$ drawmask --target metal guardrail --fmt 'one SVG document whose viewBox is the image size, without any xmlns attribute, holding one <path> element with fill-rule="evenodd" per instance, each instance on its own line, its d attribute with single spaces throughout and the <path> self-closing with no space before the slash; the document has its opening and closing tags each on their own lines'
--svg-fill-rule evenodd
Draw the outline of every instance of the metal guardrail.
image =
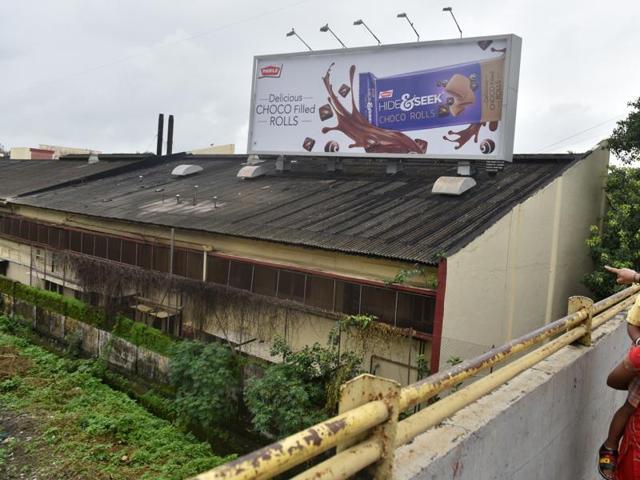
<svg viewBox="0 0 640 480">
<path fill-rule="evenodd" d="M 337 447 L 337 454 L 296 476 L 294 480 L 327 479 L 345 479 L 370 466 L 375 479 L 391 478 L 395 448 L 404 444 L 455 413 L 571 343 L 591 344 L 591 331 L 632 305 L 640 287 L 635 285 L 596 303 L 585 297 L 570 297 L 568 315 L 476 357 L 403 388 L 397 382 L 365 374 L 342 385 L 339 415 L 198 476 L 193 480 L 207 480 L 222 479 L 231 480 L 271 478 L 315 457 L 333 447 Z M 535 346 L 539 347 L 486 376 L 438 401 L 399 422 L 399 413 L 408 408 L 428 401 L 441 392 L 487 369 Z"/>
</svg>

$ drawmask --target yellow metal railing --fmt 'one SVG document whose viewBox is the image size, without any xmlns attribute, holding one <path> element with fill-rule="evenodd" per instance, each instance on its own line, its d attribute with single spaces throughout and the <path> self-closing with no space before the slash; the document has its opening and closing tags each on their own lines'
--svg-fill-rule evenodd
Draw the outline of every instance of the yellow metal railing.
<svg viewBox="0 0 640 480">
<path fill-rule="evenodd" d="M 342 385 L 339 415 L 198 476 L 194 480 L 233 479 L 269 479 L 317 456 L 333 447 L 337 447 L 337 453 L 328 459 L 295 476 L 295 480 L 309 479 L 345 479 L 370 466 L 375 479 L 390 478 L 395 448 L 404 444 L 476 400 L 492 391 L 562 348 L 575 342 L 591 345 L 591 331 L 632 305 L 640 286 L 632 286 L 595 304 L 586 297 L 572 297 L 569 301 L 569 315 L 483 354 L 403 388 L 395 382 L 364 374 Z M 513 356 L 537 346 L 539 347 L 486 376 L 415 413 L 402 421 L 398 421 L 399 412 L 427 401 L 443 391 Z"/>
</svg>

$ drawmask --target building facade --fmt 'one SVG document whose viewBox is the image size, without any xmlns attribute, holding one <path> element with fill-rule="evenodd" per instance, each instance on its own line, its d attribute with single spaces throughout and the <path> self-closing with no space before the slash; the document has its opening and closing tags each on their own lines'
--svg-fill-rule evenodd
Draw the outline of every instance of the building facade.
<svg viewBox="0 0 640 480">
<path fill-rule="evenodd" d="M 294 350 L 316 342 L 325 344 L 341 320 L 375 316 L 376 335 L 351 334 L 341 337 L 340 348 L 362 350 L 367 371 L 408 383 L 456 358 L 474 355 L 560 315 L 568 294 L 581 293 L 580 277 L 591 268 L 585 241 L 591 224 L 598 223 L 602 215 L 608 151 L 597 149 L 584 155 L 519 156 L 496 175 L 478 171 L 476 187 L 456 198 L 431 194 L 435 179 L 456 169 L 454 163 L 407 162 L 399 173 L 387 175 L 384 162 L 345 159 L 331 170 L 321 158 L 288 163 L 266 158 L 263 175 L 244 181 L 236 176 L 247 156 L 219 156 L 121 157 L 89 166 L 81 157 L 57 162 L 60 169 L 77 175 L 64 181 L 54 178 L 47 184 L 28 182 L 29 171 L 7 162 L 1 174 L 21 186 L 0 193 L 0 257 L 6 277 L 68 294 L 118 296 L 135 318 L 177 336 L 222 339 L 247 354 L 271 361 L 270 348 L 276 336 L 282 336 Z M 190 176 L 171 175 L 180 165 L 197 165 L 202 170 Z M 91 271 L 104 278 L 91 279 Z M 87 170 L 78 175 L 79 165 Z"/>
</svg>

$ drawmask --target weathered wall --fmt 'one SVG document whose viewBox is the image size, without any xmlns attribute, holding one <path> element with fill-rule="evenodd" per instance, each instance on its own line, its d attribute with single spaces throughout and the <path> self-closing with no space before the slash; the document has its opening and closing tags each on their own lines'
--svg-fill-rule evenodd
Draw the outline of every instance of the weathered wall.
<svg viewBox="0 0 640 480">
<path fill-rule="evenodd" d="M 625 400 L 624 392 L 615 392 L 606 386 L 605 379 L 610 370 L 620 361 L 629 345 L 623 313 L 594 332 L 594 347 L 572 346 L 565 348 L 516 378 L 498 390 L 465 408 L 439 426 L 419 436 L 411 443 L 396 450 L 396 479 L 517 480 L 548 479 L 594 480 L 598 476 L 596 469 L 596 452 L 604 440 L 612 414 Z"/>
<path fill-rule="evenodd" d="M 300 267 L 327 273 L 343 275 L 356 279 L 387 281 L 394 278 L 401 270 L 415 268 L 414 263 L 397 261 L 311 248 L 294 246 L 271 242 L 201 232 L 175 229 L 175 246 L 193 249 L 211 251 L 243 258 L 273 263 L 283 266 Z M 171 228 L 148 224 L 127 222 L 68 213 L 27 206 L 14 205 L 15 214 L 47 222 L 63 224 L 67 226 L 87 229 L 134 238 L 147 239 L 152 238 L 169 245 L 171 236 Z M 424 287 L 424 278 L 420 276 L 407 279 L 405 283 Z M 437 276 L 437 269 L 433 267 L 426 267 L 427 274 L 431 277 Z"/>
<path fill-rule="evenodd" d="M 326 346 L 332 329 L 337 327 L 338 315 L 316 311 L 292 304 L 288 306 L 273 304 L 253 304 L 246 299 L 231 302 L 222 308 L 213 308 L 208 312 L 208 316 L 203 325 L 203 332 L 230 341 L 239 346 L 238 350 L 251 356 L 277 363 L 281 358 L 271 356 L 270 351 L 275 337 L 279 336 L 285 339 L 289 347 L 296 351 L 316 343 Z M 340 350 L 363 353 L 363 370 L 381 376 L 393 379 L 404 385 L 418 380 L 418 355 L 422 354 L 426 359 L 430 359 L 430 343 L 403 336 L 386 333 L 359 336 L 343 333 Z"/>
<path fill-rule="evenodd" d="M 574 165 L 561 176 L 516 207 L 463 249 L 447 259 L 447 276 L 440 366 L 444 369 L 446 360 L 452 356 L 471 357 L 528 332 L 565 314 L 567 297 L 586 293 L 580 279 L 593 268 L 586 243 L 590 225 L 601 222 L 608 158 L 608 150 L 595 150 L 588 157 Z"/>
<path fill-rule="evenodd" d="M 168 383 L 169 367 L 169 359 L 164 356 L 143 347 L 139 347 L 108 332 L 60 314 L 49 312 L 22 301 L 13 299 L 1 293 L 3 307 L 0 311 L 8 314 L 15 313 L 32 322 L 33 328 L 42 335 L 50 337 L 67 344 L 78 341 L 83 352 L 94 357 L 103 356 L 109 365 L 156 383 Z"/>
</svg>

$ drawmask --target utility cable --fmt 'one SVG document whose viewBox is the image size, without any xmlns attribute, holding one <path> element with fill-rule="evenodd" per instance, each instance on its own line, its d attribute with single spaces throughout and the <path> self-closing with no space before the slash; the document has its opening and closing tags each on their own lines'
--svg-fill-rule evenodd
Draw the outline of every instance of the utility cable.
<svg viewBox="0 0 640 480">
<path fill-rule="evenodd" d="M 624 116 L 625 114 L 623 113 L 610 118 L 598 124 L 580 131 L 574 134 L 557 141 L 548 145 L 537 150 L 537 153 L 542 153 L 546 150 L 557 145 L 561 144 L 567 140 L 574 138 L 582 134 L 607 124 Z"/>
</svg>

